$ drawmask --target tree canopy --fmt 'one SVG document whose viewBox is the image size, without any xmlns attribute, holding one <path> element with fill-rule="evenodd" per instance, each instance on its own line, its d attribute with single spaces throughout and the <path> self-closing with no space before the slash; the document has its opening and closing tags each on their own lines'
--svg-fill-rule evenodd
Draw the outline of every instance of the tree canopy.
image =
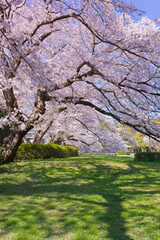
<svg viewBox="0 0 160 240">
<path fill-rule="evenodd" d="M 151 20 L 146 17 L 136 20 L 137 15 L 143 14 L 130 2 L 117 0 L 79 0 L 75 1 L 59 0 L 1 0 L 0 7 L 0 94 L 1 104 L 8 109 L 9 115 L 8 121 L 12 122 L 12 136 L 5 140 L 5 145 L 4 157 L 5 161 L 11 161 L 15 157 L 10 155 L 16 149 L 27 132 L 32 128 L 36 122 L 45 115 L 46 108 L 52 109 L 54 113 L 64 111 L 68 114 L 67 109 L 71 109 L 75 106 L 87 106 L 106 116 L 111 117 L 122 124 L 126 124 L 138 131 L 159 140 L 160 134 L 160 126 L 153 121 L 159 116 L 160 106 L 159 102 L 160 90 L 160 30 L 157 22 Z M 54 118 L 54 115 L 48 116 L 48 118 Z"/>
</svg>

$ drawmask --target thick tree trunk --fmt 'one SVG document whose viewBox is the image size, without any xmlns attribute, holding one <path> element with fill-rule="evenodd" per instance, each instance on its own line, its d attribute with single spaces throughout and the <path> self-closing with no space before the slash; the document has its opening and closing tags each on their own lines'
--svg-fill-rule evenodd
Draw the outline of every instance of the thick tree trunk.
<svg viewBox="0 0 160 240">
<path fill-rule="evenodd" d="M 15 157 L 16 156 L 17 150 L 21 143 L 23 138 L 26 134 L 33 126 L 31 127 L 27 131 L 15 132 L 13 130 L 9 136 L 5 138 L 3 143 L 4 151 L 2 152 L 3 158 L 3 159 L 2 163 L 6 163 L 13 162 L 13 161 Z"/>
<path fill-rule="evenodd" d="M 28 118 L 27 120 L 24 119 L 23 114 L 19 109 L 18 107 L 17 100 L 15 97 L 14 93 L 13 88 L 10 88 L 3 91 L 3 92 L 6 102 L 7 108 L 8 106 L 8 111 L 10 115 L 14 114 L 15 120 L 12 124 L 12 130 L 9 136 L 4 139 L 3 144 L 4 149 L 2 153 L 3 157 L 3 159 L 2 163 L 6 163 L 13 162 L 14 159 L 16 155 L 18 147 L 19 147 L 24 137 L 34 126 L 35 121 L 37 121 L 40 117 L 41 114 L 42 116 L 45 112 L 45 102 L 50 100 L 50 98 L 47 93 L 48 92 L 44 91 L 38 90 L 34 105 L 34 107 L 32 113 Z"/>
</svg>

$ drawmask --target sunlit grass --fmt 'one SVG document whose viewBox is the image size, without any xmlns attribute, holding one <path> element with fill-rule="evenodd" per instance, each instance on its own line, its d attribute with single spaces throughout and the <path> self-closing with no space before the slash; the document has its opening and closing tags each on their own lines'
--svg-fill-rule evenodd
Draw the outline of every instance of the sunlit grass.
<svg viewBox="0 0 160 240">
<path fill-rule="evenodd" d="M 89 155 L 80 155 L 80 157 L 64 159 L 35 160 L 12 163 L 11 165 L 0 166 L 0 239 L 5 240 L 9 239 L 14 240 L 42 240 L 46 239 L 51 240 L 63 240 L 67 239 L 76 240 L 100 240 L 104 239 L 111 240 L 160 240 L 160 163 L 138 163 L 129 157 L 117 157 Z"/>
</svg>

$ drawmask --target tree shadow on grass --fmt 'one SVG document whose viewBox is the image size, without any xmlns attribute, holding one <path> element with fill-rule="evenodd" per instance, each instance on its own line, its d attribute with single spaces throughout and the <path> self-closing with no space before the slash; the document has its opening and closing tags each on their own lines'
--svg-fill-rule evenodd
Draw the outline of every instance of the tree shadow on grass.
<svg viewBox="0 0 160 240">
<path fill-rule="evenodd" d="M 64 165 L 44 167 L 34 168 L 34 163 L 29 165 L 25 172 L 28 176 L 27 180 L 21 183 L 8 181 L 10 177 L 6 176 L 6 183 L 1 184 L 0 194 L 6 204 L 7 209 L 2 212 L 2 220 L 3 230 L 1 236 L 5 235 L 10 231 L 21 228 L 23 232 L 28 231 L 32 234 L 37 231 L 40 237 L 46 239 L 52 236 L 63 236 L 72 230 L 87 230 L 96 225 L 104 235 L 100 238 L 106 239 L 119 240 L 133 240 L 133 238 L 127 234 L 126 221 L 122 215 L 125 210 L 122 203 L 127 199 L 135 195 L 146 194 L 146 191 L 141 190 L 131 191 L 125 190 L 126 185 L 130 187 L 135 186 L 141 186 L 142 182 L 146 184 L 157 184 L 158 178 L 152 178 L 145 175 L 143 179 L 129 176 L 134 173 L 139 174 L 141 170 L 136 168 L 131 164 L 127 164 L 128 168 L 124 169 L 118 168 L 114 170 L 109 166 L 95 162 L 88 168 L 80 163 L 74 163 L 79 168 L 74 172 L 72 168 L 72 162 L 70 168 L 66 168 L 66 174 Z M 23 167 L 19 167 L 14 173 L 21 174 L 23 171 Z M 52 172 L 64 173 L 64 176 L 60 175 L 60 177 L 52 175 Z M 76 236 L 76 240 L 82 239 L 85 240 L 85 232 L 83 236 Z M 121 175 L 126 177 L 124 181 L 117 181 Z M 156 194 L 160 191 L 149 191 L 147 194 Z M 54 226 L 54 216 L 58 223 L 58 225 Z M 94 239 L 100 239 L 93 235 Z M 50 218 L 48 212 L 52 213 Z M 95 235 L 92 229 L 91 234 Z M 131 182 L 127 181 L 127 177 Z M 12 168 L 12 173 L 15 171 Z M 91 214 L 95 215 L 91 217 Z M 16 239 L 22 239 L 17 237 Z"/>
</svg>

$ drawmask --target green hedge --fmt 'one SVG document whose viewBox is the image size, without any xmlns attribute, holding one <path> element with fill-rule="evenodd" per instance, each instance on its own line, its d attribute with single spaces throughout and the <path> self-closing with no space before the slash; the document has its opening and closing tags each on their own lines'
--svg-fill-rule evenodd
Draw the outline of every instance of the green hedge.
<svg viewBox="0 0 160 240">
<path fill-rule="evenodd" d="M 39 143 L 22 143 L 18 149 L 16 157 L 16 159 L 22 160 L 21 159 L 38 159 L 57 158 L 61 158 L 74 156 L 78 156 L 78 148 L 71 146 L 63 146 L 55 144 L 50 144 L 52 143 L 47 144 Z"/>
<path fill-rule="evenodd" d="M 120 155 L 130 155 L 130 152 L 128 150 L 127 152 L 121 151 L 117 151 L 117 154 Z"/>
<path fill-rule="evenodd" d="M 155 161 L 159 160 L 160 162 L 160 152 L 139 152 L 135 153 L 135 160 L 140 161 L 147 161 L 145 162 Z"/>
</svg>

